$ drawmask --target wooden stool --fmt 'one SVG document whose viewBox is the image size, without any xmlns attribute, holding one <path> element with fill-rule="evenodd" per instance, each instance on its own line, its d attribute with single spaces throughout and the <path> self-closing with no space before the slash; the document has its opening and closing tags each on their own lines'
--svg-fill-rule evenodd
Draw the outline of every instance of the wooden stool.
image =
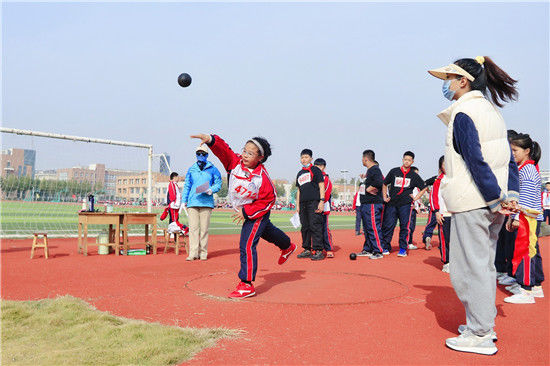
<svg viewBox="0 0 550 366">
<path fill-rule="evenodd" d="M 34 236 L 31 251 L 31 260 L 33 257 L 35 248 L 44 248 L 45 256 L 46 259 L 48 259 L 48 248 L 47 233 L 37 232 L 33 233 Z M 38 243 L 38 238 L 39 236 L 43 236 L 43 243 Z"/>
<path fill-rule="evenodd" d="M 185 250 L 186 254 L 187 253 L 189 252 L 188 245 L 186 238 L 187 237 L 183 234 L 174 233 L 170 234 L 166 228 L 163 229 L 164 239 L 164 253 L 167 253 L 168 248 L 170 247 L 174 247 L 176 255 L 179 255 L 179 249 L 180 247 Z M 174 237 L 173 245 L 170 241 L 171 237 L 171 236 L 172 234 Z M 178 238 L 179 235 L 179 240 Z"/>
</svg>

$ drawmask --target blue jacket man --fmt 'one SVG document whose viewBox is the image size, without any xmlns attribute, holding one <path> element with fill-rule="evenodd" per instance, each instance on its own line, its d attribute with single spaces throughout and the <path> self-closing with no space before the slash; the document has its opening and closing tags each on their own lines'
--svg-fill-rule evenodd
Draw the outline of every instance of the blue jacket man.
<svg viewBox="0 0 550 366">
<path fill-rule="evenodd" d="M 218 192 L 221 188 L 222 182 L 221 175 L 219 171 L 210 161 L 206 161 L 203 169 L 200 168 L 198 161 L 188 169 L 185 179 L 182 195 L 182 204 L 184 204 L 188 207 L 214 207 L 214 201 L 213 194 Z M 208 182 L 210 187 L 206 192 L 200 193 L 196 193 L 196 188 Z"/>
<path fill-rule="evenodd" d="M 196 259 L 207 260 L 207 255 L 208 233 L 211 213 L 214 206 L 214 201 L 213 194 L 219 191 L 222 185 L 221 174 L 213 164 L 207 160 L 208 156 L 208 148 L 204 145 L 200 145 L 196 150 L 196 154 L 197 162 L 190 167 L 187 172 L 183 189 L 181 202 L 183 208 L 187 207 L 187 211 L 189 220 L 189 255 L 187 260 L 191 261 Z"/>
</svg>

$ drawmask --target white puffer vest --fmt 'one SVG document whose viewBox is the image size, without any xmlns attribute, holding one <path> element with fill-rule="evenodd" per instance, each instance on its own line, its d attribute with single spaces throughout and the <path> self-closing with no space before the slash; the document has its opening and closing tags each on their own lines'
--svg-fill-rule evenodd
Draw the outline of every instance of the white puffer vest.
<svg viewBox="0 0 550 366">
<path fill-rule="evenodd" d="M 490 167 L 497 179 L 501 192 L 507 192 L 508 172 L 508 164 L 510 160 L 510 149 L 507 137 L 507 130 L 504 120 L 494 105 L 489 102 L 480 91 L 470 91 L 462 96 L 447 109 L 437 115 L 448 128 L 446 137 L 445 158 L 446 174 L 441 183 L 441 192 L 449 212 L 456 213 L 482 208 L 488 206 L 477 187 L 462 157 L 453 148 L 453 127 L 456 114 L 460 112 L 467 114 L 472 120 L 478 132 L 483 159 Z"/>
</svg>

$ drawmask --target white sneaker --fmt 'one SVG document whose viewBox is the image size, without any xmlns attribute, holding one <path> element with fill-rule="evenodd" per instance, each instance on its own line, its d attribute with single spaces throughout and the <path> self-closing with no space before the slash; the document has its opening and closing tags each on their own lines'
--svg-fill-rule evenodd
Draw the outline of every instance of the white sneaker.
<svg viewBox="0 0 550 366">
<path fill-rule="evenodd" d="M 516 283 L 516 282 L 515 278 L 511 277 L 506 274 L 504 276 L 499 279 L 498 278 L 498 283 L 502 285 L 512 285 Z"/>
<path fill-rule="evenodd" d="M 518 293 L 506 298 L 504 298 L 504 302 L 515 304 L 534 304 L 535 302 L 534 296 L 531 292 L 521 288 L 519 293 Z"/>
<path fill-rule="evenodd" d="M 447 347 L 457 351 L 474 353 L 486 355 L 492 355 L 499 351 L 492 340 L 492 335 L 490 334 L 480 337 L 473 334 L 467 329 L 457 337 L 455 337 L 446 339 L 446 343 Z"/>
<path fill-rule="evenodd" d="M 543 291 L 542 286 L 534 286 L 531 291 L 534 298 L 544 298 L 544 294 Z"/>
<path fill-rule="evenodd" d="M 431 238 L 429 237 L 428 236 L 425 240 L 425 248 L 426 250 L 430 250 L 432 248 L 431 243 Z"/>
<path fill-rule="evenodd" d="M 458 333 L 460 334 L 464 333 L 467 328 L 467 325 L 459 325 L 458 329 Z M 494 330 L 490 332 L 493 341 L 497 341 L 497 335 L 495 331 Z"/>
<path fill-rule="evenodd" d="M 415 247 L 415 245 L 411 243 L 411 244 L 408 245 L 408 249 L 410 250 L 414 250 L 418 249 L 416 245 Z"/>
<path fill-rule="evenodd" d="M 506 290 L 513 294 L 519 294 L 521 291 L 521 286 L 519 284 L 515 283 L 513 285 L 507 286 L 505 287 L 505 291 Z"/>
<path fill-rule="evenodd" d="M 446 273 L 450 273 L 449 268 L 449 263 L 445 263 L 447 264 L 443 264 L 442 272 Z"/>
<path fill-rule="evenodd" d="M 497 272 L 496 276 L 497 280 L 501 280 L 500 279 L 507 276 L 507 273 L 505 272 Z"/>
</svg>

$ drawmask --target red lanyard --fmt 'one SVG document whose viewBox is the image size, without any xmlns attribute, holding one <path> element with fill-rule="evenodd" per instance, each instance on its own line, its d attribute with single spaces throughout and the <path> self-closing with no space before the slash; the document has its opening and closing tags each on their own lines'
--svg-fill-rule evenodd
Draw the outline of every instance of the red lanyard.
<svg viewBox="0 0 550 366">
<path fill-rule="evenodd" d="M 400 169 L 403 174 L 402 181 L 402 183 L 400 191 L 399 190 L 398 195 L 402 193 L 404 189 L 405 184 L 405 180 L 406 176 L 410 171 L 410 167 L 406 172 L 402 169 L 404 168 L 402 166 Z"/>
</svg>

